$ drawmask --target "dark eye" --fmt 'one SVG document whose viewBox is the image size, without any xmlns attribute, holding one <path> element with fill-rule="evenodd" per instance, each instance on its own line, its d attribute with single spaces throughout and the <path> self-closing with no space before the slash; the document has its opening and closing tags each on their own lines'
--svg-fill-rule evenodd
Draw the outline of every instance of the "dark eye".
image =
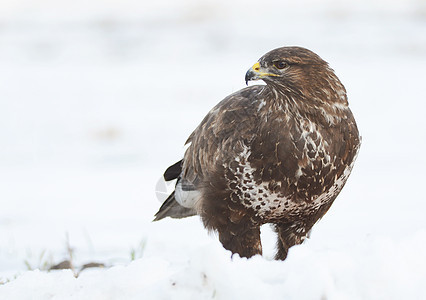
<svg viewBox="0 0 426 300">
<path fill-rule="evenodd" d="M 279 69 L 283 69 L 287 67 L 289 65 L 284 61 L 277 61 L 273 63 L 274 66 Z"/>
</svg>

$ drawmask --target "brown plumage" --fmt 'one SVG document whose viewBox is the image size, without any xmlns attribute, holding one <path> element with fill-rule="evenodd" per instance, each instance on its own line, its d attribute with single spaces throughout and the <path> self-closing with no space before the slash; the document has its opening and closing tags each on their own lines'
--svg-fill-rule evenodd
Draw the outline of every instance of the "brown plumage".
<svg viewBox="0 0 426 300">
<path fill-rule="evenodd" d="M 275 259 L 285 259 L 289 248 L 302 242 L 312 227 L 327 211 L 343 187 L 350 173 L 360 145 L 360 139 L 354 118 L 348 106 L 346 90 L 327 63 L 314 53 L 301 47 L 283 47 L 268 52 L 246 73 L 246 81 L 262 79 L 266 84 L 247 87 L 227 97 L 211 110 L 187 140 L 189 146 L 182 160 L 165 171 L 165 180 L 177 179 L 176 189 L 163 204 L 156 216 L 156 221 L 168 216 L 178 218 L 199 214 L 206 228 L 217 231 L 221 242 L 225 248 L 244 257 L 262 253 L 260 238 L 260 225 L 272 222 L 278 235 L 278 250 Z"/>
</svg>

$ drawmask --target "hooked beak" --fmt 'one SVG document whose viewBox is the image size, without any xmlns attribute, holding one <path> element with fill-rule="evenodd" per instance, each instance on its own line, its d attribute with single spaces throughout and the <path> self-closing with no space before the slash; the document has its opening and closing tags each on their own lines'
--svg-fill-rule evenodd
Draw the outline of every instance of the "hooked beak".
<svg viewBox="0 0 426 300">
<path fill-rule="evenodd" d="M 248 85 L 248 81 L 252 81 L 262 79 L 266 77 L 271 77 L 269 76 L 277 77 L 281 75 L 279 75 L 267 72 L 263 72 L 266 71 L 262 68 L 261 67 L 259 62 L 257 62 L 246 72 L 245 79 L 246 85 Z"/>
</svg>

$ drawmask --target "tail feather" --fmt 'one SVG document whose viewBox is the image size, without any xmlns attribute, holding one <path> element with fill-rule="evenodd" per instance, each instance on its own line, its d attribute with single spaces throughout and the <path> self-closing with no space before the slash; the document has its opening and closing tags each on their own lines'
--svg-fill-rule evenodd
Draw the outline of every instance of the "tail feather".
<svg viewBox="0 0 426 300">
<path fill-rule="evenodd" d="M 153 221 L 157 221 L 162 219 L 166 217 L 177 218 L 183 218 L 195 215 L 197 214 L 195 209 L 183 207 L 176 201 L 175 196 L 175 192 L 173 192 L 164 202 L 157 213 L 156 213 Z M 163 176 L 166 181 L 170 181 L 177 178 L 179 183 L 180 179 L 180 175 L 182 171 L 182 159 L 176 163 L 169 167 L 168 167 Z"/>
<path fill-rule="evenodd" d="M 178 178 L 182 171 L 182 164 L 183 160 L 181 160 L 176 163 L 169 167 L 168 167 L 163 176 L 166 181 L 169 181 Z"/>
<path fill-rule="evenodd" d="M 159 210 L 155 215 L 155 217 L 153 221 L 157 221 L 162 219 L 166 217 L 177 218 L 183 218 L 195 215 L 197 214 L 195 210 L 196 209 L 187 208 L 180 205 L 176 200 L 174 195 L 174 191 L 165 201 L 162 205 Z"/>
</svg>

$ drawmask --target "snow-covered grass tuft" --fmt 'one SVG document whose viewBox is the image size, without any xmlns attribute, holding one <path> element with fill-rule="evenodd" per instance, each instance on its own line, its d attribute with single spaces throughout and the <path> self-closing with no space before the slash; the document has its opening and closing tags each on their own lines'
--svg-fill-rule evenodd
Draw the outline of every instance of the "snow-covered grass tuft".
<svg viewBox="0 0 426 300">
<path fill-rule="evenodd" d="M 186 254 L 179 263 L 162 258 L 161 251 L 155 256 L 141 258 L 125 266 L 118 266 L 107 269 L 91 269 L 81 273 L 77 279 L 70 270 L 49 272 L 33 271 L 24 273 L 16 279 L 0 288 L 0 295 L 5 299 L 47 299 L 51 297 L 55 299 L 240 299 L 385 299 L 421 299 L 426 296 L 423 287 L 426 274 L 426 259 L 421 259 L 426 243 L 426 232 L 423 231 L 397 241 L 383 238 L 367 243 L 354 242 L 349 245 L 336 244 L 336 248 L 330 249 L 318 248 L 310 242 L 292 248 L 286 261 L 270 261 L 258 256 L 251 259 L 241 258 L 237 255 L 232 256 L 217 243 L 211 243 Z"/>
</svg>

